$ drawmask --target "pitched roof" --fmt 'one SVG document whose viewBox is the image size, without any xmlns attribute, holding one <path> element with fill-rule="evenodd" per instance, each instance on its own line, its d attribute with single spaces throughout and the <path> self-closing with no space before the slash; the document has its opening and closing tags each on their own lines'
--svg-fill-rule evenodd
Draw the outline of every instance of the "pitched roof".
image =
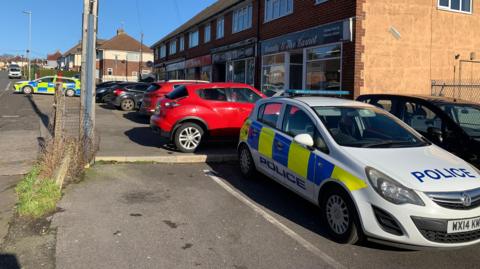
<svg viewBox="0 0 480 269">
<path fill-rule="evenodd" d="M 57 50 L 54 54 L 48 54 L 47 56 L 47 60 L 52 61 L 57 61 L 59 57 L 60 58 L 62 55 L 62 53 L 61 52 Z"/>
<path fill-rule="evenodd" d="M 80 40 L 76 45 L 64 53 L 63 56 L 65 56 L 73 54 L 81 54 L 81 47 L 82 43 Z M 101 39 L 97 39 L 97 47 L 104 43 L 107 40 Z"/>
<path fill-rule="evenodd" d="M 99 49 L 106 50 L 110 50 L 133 51 L 139 51 L 141 46 L 141 43 L 132 37 L 122 31 L 109 40 L 106 41 L 101 44 L 98 48 Z M 143 44 L 142 51 L 144 52 L 148 52 L 152 53 L 153 51 L 148 47 L 144 45 Z"/>
<path fill-rule="evenodd" d="M 168 40 L 177 35 L 188 30 L 190 28 L 204 21 L 217 14 L 234 5 L 245 0 L 218 0 L 218 1 L 204 9 L 188 21 L 164 37 L 160 40 L 153 44 L 151 47 L 154 47 L 163 42 Z"/>
</svg>

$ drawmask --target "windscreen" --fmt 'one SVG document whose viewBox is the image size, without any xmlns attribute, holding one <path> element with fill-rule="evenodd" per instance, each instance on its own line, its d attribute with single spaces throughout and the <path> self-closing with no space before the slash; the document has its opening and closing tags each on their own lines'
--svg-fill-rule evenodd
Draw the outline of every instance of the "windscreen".
<svg viewBox="0 0 480 269">
<path fill-rule="evenodd" d="M 400 122 L 381 110 L 376 108 L 364 107 L 313 107 L 316 113 L 328 130 L 338 144 L 342 146 L 352 147 L 375 148 L 421 147 L 429 144 L 421 137 L 403 127 Z"/>
<path fill-rule="evenodd" d="M 147 93 L 156 91 L 156 90 L 160 89 L 161 86 L 157 84 L 154 83 L 152 84 L 148 87 L 146 91 Z"/>
</svg>

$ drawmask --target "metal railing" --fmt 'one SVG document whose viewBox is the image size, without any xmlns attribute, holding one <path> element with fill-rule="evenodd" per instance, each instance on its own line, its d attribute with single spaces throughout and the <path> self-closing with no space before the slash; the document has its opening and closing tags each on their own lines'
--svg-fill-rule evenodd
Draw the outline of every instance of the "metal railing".
<svg viewBox="0 0 480 269">
<path fill-rule="evenodd" d="M 480 79 L 476 80 L 462 81 L 435 80 L 432 80 L 431 85 L 431 96 L 441 96 L 453 98 L 460 99 L 472 102 L 480 103 Z"/>
</svg>

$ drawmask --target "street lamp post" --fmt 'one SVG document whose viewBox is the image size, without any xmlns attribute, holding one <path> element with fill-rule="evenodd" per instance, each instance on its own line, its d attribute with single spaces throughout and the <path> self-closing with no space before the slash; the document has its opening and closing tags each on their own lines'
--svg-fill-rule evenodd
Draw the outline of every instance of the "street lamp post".
<svg viewBox="0 0 480 269">
<path fill-rule="evenodd" d="M 28 15 L 29 19 L 29 23 L 28 46 L 27 52 L 28 66 L 28 79 L 30 82 L 31 78 L 31 61 L 30 57 L 31 49 L 31 20 L 32 12 L 30 11 L 23 11 L 23 13 Z"/>
</svg>

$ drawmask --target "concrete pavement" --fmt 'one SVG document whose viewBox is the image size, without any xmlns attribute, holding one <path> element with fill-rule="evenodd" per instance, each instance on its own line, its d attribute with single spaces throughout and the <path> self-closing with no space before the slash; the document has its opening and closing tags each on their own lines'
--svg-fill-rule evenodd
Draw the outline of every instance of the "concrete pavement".
<svg viewBox="0 0 480 269">
<path fill-rule="evenodd" d="M 8 224 L 13 213 L 13 208 L 16 201 L 16 197 L 14 191 L 14 187 L 21 178 L 31 167 L 37 158 L 39 148 L 40 136 L 40 129 L 44 122 L 49 122 L 45 115 L 31 97 L 26 97 L 20 94 L 14 94 L 11 88 L 11 84 L 16 80 L 9 80 L 6 72 L 0 72 L 0 206 L 0 245 L 8 230 Z M 38 103 L 40 103 L 44 111 L 48 110 L 48 102 L 43 101 Z"/>
<path fill-rule="evenodd" d="M 236 166 L 221 164 L 168 165 L 164 164 L 124 164 L 120 165 L 97 165 L 89 170 L 84 181 L 67 189 L 59 206 L 65 211 L 55 214 L 52 224 L 57 230 L 56 261 L 57 268 L 331 268 L 476 268 L 480 260 L 480 249 L 476 246 L 460 249 L 444 251 L 437 250 L 409 251 L 372 244 L 359 246 L 339 245 L 326 238 L 315 207 L 276 183 L 262 176 L 246 180 L 241 177 Z"/>
</svg>

